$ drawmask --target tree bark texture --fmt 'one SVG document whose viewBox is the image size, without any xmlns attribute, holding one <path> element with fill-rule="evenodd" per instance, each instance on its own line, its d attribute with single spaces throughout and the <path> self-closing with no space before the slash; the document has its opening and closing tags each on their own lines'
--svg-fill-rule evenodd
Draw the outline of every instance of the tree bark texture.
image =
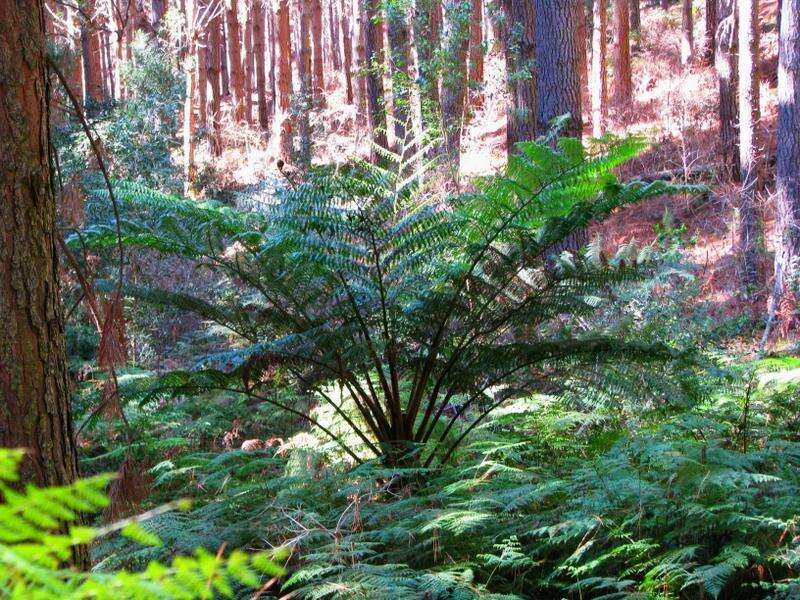
<svg viewBox="0 0 800 600">
<path fill-rule="evenodd" d="M 606 59 L 606 37 L 607 21 L 606 0 L 594 0 L 593 10 L 592 54 L 590 80 L 590 89 L 592 114 L 593 136 L 598 137 L 605 132 L 605 122 L 607 110 L 607 84 L 605 63 Z"/>
</svg>

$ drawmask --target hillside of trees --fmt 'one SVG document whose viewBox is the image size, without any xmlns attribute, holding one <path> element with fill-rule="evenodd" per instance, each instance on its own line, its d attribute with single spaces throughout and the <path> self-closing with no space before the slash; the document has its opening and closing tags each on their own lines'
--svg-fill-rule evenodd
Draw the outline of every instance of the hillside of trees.
<svg viewBox="0 0 800 600">
<path fill-rule="evenodd" d="M 0 0 L 0 508 L 0 599 L 560 599 L 792 600 L 800 593 L 800 0 Z"/>
</svg>

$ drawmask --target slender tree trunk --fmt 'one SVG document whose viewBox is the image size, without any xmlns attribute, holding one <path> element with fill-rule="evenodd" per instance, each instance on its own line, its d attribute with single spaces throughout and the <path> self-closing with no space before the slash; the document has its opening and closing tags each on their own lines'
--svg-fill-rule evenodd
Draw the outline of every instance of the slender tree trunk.
<svg viewBox="0 0 800 600">
<path fill-rule="evenodd" d="M 537 84 L 535 75 L 536 53 L 535 40 L 536 26 L 535 3 L 528 0 L 503 0 L 503 8 L 505 15 L 505 56 L 508 79 L 508 91 L 506 112 L 507 122 L 507 151 L 510 155 L 515 152 L 515 144 L 524 141 L 533 141 L 536 137 L 537 95 Z"/>
<path fill-rule="evenodd" d="M 614 73 L 612 97 L 614 105 L 618 108 L 629 106 L 632 101 L 632 80 L 630 50 L 629 19 L 629 0 L 614 0 L 614 19 L 613 23 L 614 35 L 613 60 L 614 64 Z"/>
<path fill-rule="evenodd" d="M 196 47 L 197 35 L 194 27 L 197 5 L 195 0 L 186 0 L 186 15 L 187 49 L 184 63 L 185 79 L 184 113 L 183 132 L 184 174 L 184 194 L 190 197 L 194 195 L 193 185 L 196 177 L 194 131 L 195 127 L 195 119 L 193 106 L 195 97 L 197 51 Z"/>
<path fill-rule="evenodd" d="M 252 0 L 249 1 L 247 9 L 247 17 L 245 29 L 244 56 L 244 64 L 245 74 L 244 90 L 245 118 L 248 124 L 253 124 L 252 100 L 254 85 L 254 68 L 253 61 L 254 57 L 253 42 L 253 15 Z"/>
<path fill-rule="evenodd" d="M 279 93 L 279 104 L 282 114 L 280 141 L 281 152 L 284 159 L 289 159 L 291 155 L 292 143 L 292 116 L 290 111 L 292 87 L 291 42 L 291 32 L 289 6 L 289 0 L 279 0 L 277 10 L 278 32 L 279 63 L 278 67 L 279 71 L 278 87 Z"/>
<path fill-rule="evenodd" d="M 196 45 L 197 51 L 197 75 L 198 109 L 198 127 L 205 129 L 207 126 L 207 110 L 208 106 L 207 95 L 208 90 L 207 67 L 207 52 L 208 42 L 207 31 L 203 30 L 202 32 L 198 32 L 198 37 Z"/>
<path fill-rule="evenodd" d="M 641 19 L 640 0 L 630 0 L 629 10 L 630 18 L 630 30 L 637 36 L 641 35 Z"/>
<path fill-rule="evenodd" d="M 101 60 L 99 39 L 95 29 L 94 22 L 82 19 L 80 28 L 82 53 L 84 105 L 88 108 L 104 101 L 103 93 Z M 90 0 L 85 6 L 85 13 L 93 16 L 95 8 L 94 0 Z"/>
<path fill-rule="evenodd" d="M 346 88 L 346 100 L 348 104 L 353 104 L 354 98 L 352 79 L 353 57 L 352 32 L 350 25 L 351 8 L 349 0 L 342 0 L 341 15 L 341 35 L 343 43 L 344 64 L 344 68 Z"/>
<path fill-rule="evenodd" d="M 462 127 L 465 96 L 467 88 L 467 55 L 469 47 L 469 24 L 471 9 L 467 3 L 459 0 L 445 0 L 443 15 L 443 44 L 444 64 L 442 72 L 442 128 L 444 144 L 444 150 L 449 162 L 448 166 L 451 170 L 453 182 L 457 187 L 460 168 Z"/>
<path fill-rule="evenodd" d="M 593 11 L 592 58 L 591 65 L 590 86 L 592 113 L 593 136 L 598 137 L 604 133 L 607 108 L 606 53 L 606 31 L 607 27 L 606 0 L 594 0 Z"/>
<path fill-rule="evenodd" d="M 694 25 L 692 7 L 692 0 L 682 0 L 682 13 L 681 36 L 681 64 L 685 66 L 692 62 L 694 56 L 694 36 L 693 29 Z"/>
<path fill-rule="evenodd" d="M 773 302 L 777 303 L 783 295 L 788 295 L 790 299 L 796 300 L 798 292 L 800 261 L 800 0 L 782 0 L 778 79 L 778 105 L 776 199 L 775 273 Z"/>
<path fill-rule="evenodd" d="M 483 0 L 471 0 L 470 37 L 469 60 L 469 78 L 470 86 L 475 86 L 475 92 L 472 94 L 474 106 L 481 106 L 483 101 L 484 58 L 483 35 Z"/>
<path fill-rule="evenodd" d="M 757 130 L 760 118 L 759 84 L 758 73 L 759 39 L 758 0 L 739 0 L 738 64 L 739 80 L 738 84 L 739 112 L 739 132 L 740 136 L 739 153 L 742 186 L 740 198 L 737 249 L 741 258 L 743 283 L 749 288 L 757 285 L 759 277 L 758 268 L 759 238 L 761 231 L 757 206 L 757 194 L 759 190 L 759 144 Z"/>
<path fill-rule="evenodd" d="M 740 167 L 738 151 L 739 140 L 738 127 L 738 65 L 737 60 L 738 32 L 738 23 L 736 7 L 736 0 L 719 0 L 718 9 L 718 25 L 716 35 L 715 58 L 715 67 L 717 74 L 719 89 L 720 148 L 727 176 L 737 182 L 740 175 Z"/>
<path fill-rule="evenodd" d="M 438 135 L 440 123 L 441 106 L 439 88 L 439 75 L 440 69 L 438 64 L 440 41 L 440 34 L 442 18 L 440 0 L 416 0 L 414 20 L 415 34 L 415 41 L 417 52 L 422 121 L 425 136 Z"/>
<path fill-rule="evenodd" d="M 265 53 L 265 10 L 262 0 L 253 0 L 253 39 L 255 74 L 258 109 L 258 120 L 260 128 L 262 132 L 268 132 L 270 126 L 269 113 L 267 104 L 266 93 Z"/>
<path fill-rule="evenodd" d="M 411 62 L 409 21 L 405 1 L 387 3 L 386 7 L 388 26 L 387 34 L 390 52 L 390 66 L 392 81 L 395 151 L 400 153 L 406 137 L 406 130 L 410 123 L 411 86 L 412 82 L 410 71 Z"/>
<path fill-rule="evenodd" d="M 313 54 L 313 102 L 315 107 L 322 107 L 326 105 L 325 92 L 323 49 L 322 0 L 311 0 L 312 20 Z"/>
<path fill-rule="evenodd" d="M 60 302 L 55 201 L 52 192 L 49 162 L 48 87 L 46 73 L 45 20 L 42 0 L 23 2 L 0 0 L 0 144 L 3 158 L 0 162 L 0 313 L 4 319 L 0 332 L 0 446 L 28 449 L 20 471 L 22 482 L 43 486 L 64 486 L 77 478 L 77 461 L 70 408 L 71 395 L 65 346 L 63 309 Z M 87 549 L 83 546 L 72 555 L 76 568 L 87 569 L 90 565 Z"/>
<path fill-rule="evenodd" d="M 718 22 L 717 13 L 717 4 L 718 0 L 706 0 L 705 5 L 705 31 L 704 38 L 703 61 L 706 65 L 710 65 L 714 63 L 715 43 L 715 39 Z"/>
<path fill-rule="evenodd" d="M 154 33 L 157 33 L 167 9 L 167 0 L 151 0 L 149 18 L 150 25 Z"/>
<path fill-rule="evenodd" d="M 340 21 L 337 13 L 336 2 L 332 0 L 329 3 L 329 25 L 331 48 L 331 57 L 333 69 L 337 72 L 342 69 L 342 60 L 340 48 L 339 31 L 339 25 Z"/>
<path fill-rule="evenodd" d="M 366 8 L 363 20 L 364 30 L 364 49 L 366 61 L 366 95 L 368 120 L 373 142 L 379 146 L 384 148 L 388 147 L 387 141 L 385 105 L 385 95 L 383 77 L 383 42 L 380 28 L 376 21 L 380 14 L 381 0 L 367 0 Z M 378 158 L 373 149 L 373 160 Z"/>
<path fill-rule="evenodd" d="M 361 0 L 356 0 L 353 2 L 355 23 L 354 30 L 356 33 L 356 59 L 358 75 L 356 81 L 357 85 L 356 89 L 357 105 L 357 123 L 361 125 L 369 125 L 366 86 L 366 76 L 367 62 L 364 38 L 365 40 L 366 27 L 364 23 L 364 10 Z"/>
<path fill-rule="evenodd" d="M 551 120 L 569 113 L 570 119 L 564 130 L 565 135 L 577 137 L 582 135 L 581 93 L 577 39 L 575 33 L 577 26 L 577 14 L 573 2 L 552 2 L 548 0 L 535 0 L 536 46 L 536 57 L 537 75 L 536 79 L 537 113 L 537 130 L 541 132 L 549 131 Z"/>
<path fill-rule="evenodd" d="M 230 85 L 234 119 L 239 122 L 245 118 L 245 108 L 244 75 L 242 65 L 240 30 L 238 15 L 238 0 L 227 0 L 226 9 L 227 42 L 228 60 L 230 67 Z"/>
<path fill-rule="evenodd" d="M 311 45 L 312 7 L 313 0 L 301 0 L 300 37 L 300 58 L 298 72 L 300 87 L 300 105 L 298 109 L 298 129 L 300 149 L 299 160 L 305 166 L 310 165 L 312 156 L 310 123 L 309 114 L 312 103 L 312 76 L 313 66 Z"/>
<path fill-rule="evenodd" d="M 221 25 L 221 17 L 216 17 L 210 21 L 208 33 L 209 47 L 207 54 L 207 70 L 211 93 L 211 99 L 209 112 L 211 119 L 211 145 L 212 153 L 216 156 L 220 156 L 222 152 L 221 127 L 221 117 L 220 113 L 221 99 L 220 79 L 221 73 L 221 45 L 220 41 Z"/>
<path fill-rule="evenodd" d="M 267 33 L 270 50 L 269 73 L 269 88 L 270 92 L 268 102 L 270 117 L 274 116 L 276 112 L 277 97 L 276 82 L 276 32 L 275 15 L 271 3 L 266 13 L 267 17 Z"/>
</svg>

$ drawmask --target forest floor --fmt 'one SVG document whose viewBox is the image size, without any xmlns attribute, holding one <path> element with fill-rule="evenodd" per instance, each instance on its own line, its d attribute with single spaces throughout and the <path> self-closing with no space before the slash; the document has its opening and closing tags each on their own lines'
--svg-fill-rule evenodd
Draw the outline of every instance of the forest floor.
<svg viewBox="0 0 800 600">
<path fill-rule="evenodd" d="M 595 228 L 592 233 L 600 236 L 609 251 L 625 242 L 651 243 L 666 226 L 683 247 L 687 260 L 696 265 L 702 299 L 711 303 L 717 316 L 728 317 L 748 312 L 754 315 L 765 314 L 768 288 L 757 290 L 747 299 L 742 297 L 732 245 L 736 233 L 732 228 L 738 188 L 715 177 L 720 155 L 717 112 L 718 84 L 712 60 L 705 60 L 704 15 L 696 13 L 694 34 L 697 59 L 687 68 L 680 64 L 680 5 L 675 5 L 669 10 L 642 5 L 642 37 L 633 40 L 632 64 L 635 102 L 621 109 L 611 106 L 606 129 L 614 135 L 638 134 L 653 142 L 653 148 L 627 166 L 624 177 L 669 176 L 680 182 L 699 172 L 706 183 L 711 182 L 712 192 L 702 197 L 657 198 L 621 211 Z M 495 49 L 489 29 L 482 104 L 468 116 L 462 143 L 462 174 L 464 179 L 499 171 L 505 162 L 505 70 L 500 52 Z M 224 189 L 232 190 L 272 185 L 278 175 L 275 163 L 279 154 L 277 128 L 279 119 L 275 119 L 276 130 L 265 145 L 256 132 L 246 127 L 228 127 L 226 133 L 231 142 L 221 157 L 214 159 L 201 151 L 200 160 L 210 165 Z M 357 126 L 357 106 L 345 102 L 344 80 L 328 79 L 327 107 L 314 113 L 314 163 L 333 163 L 345 157 L 368 154 L 369 142 L 362 127 Z M 776 0 L 767 0 L 761 3 L 761 138 L 767 165 L 774 155 L 776 114 L 777 59 Z M 759 198 L 765 224 L 763 271 L 768 279 L 772 268 L 772 218 L 768 191 Z M 588 93 L 584 93 L 585 134 L 590 135 Z M 771 189 L 772 174 L 765 168 L 767 190 Z"/>
</svg>

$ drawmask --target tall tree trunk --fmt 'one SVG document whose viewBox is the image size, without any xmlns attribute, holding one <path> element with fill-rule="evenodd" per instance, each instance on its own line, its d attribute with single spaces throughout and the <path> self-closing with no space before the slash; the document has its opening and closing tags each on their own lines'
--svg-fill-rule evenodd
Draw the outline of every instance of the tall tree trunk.
<svg viewBox="0 0 800 600">
<path fill-rule="evenodd" d="M 598 137 L 604 133 L 607 107 L 606 52 L 606 37 L 607 21 L 606 0 L 594 0 L 593 11 L 592 52 L 590 83 L 592 114 L 593 136 Z"/>
<path fill-rule="evenodd" d="M 439 77 L 440 69 L 438 64 L 440 41 L 440 34 L 442 18 L 441 0 L 416 0 L 414 21 L 420 91 L 422 122 L 424 136 L 437 135 L 439 131 L 441 107 L 439 88 Z"/>
<path fill-rule="evenodd" d="M 269 114 L 266 97 L 265 47 L 265 10 L 262 0 L 253 0 L 253 38 L 255 73 L 258 109 L 258 120 L 260 128 L 262 132 L 268 132 L 270 125 Z"/>
<path fill-rule="evenodd" d="M 270 92 L 268 101 L 269 111 L 271 118 L 276 114 L 276 100 L 277 96 L 276 89 L 276 35 L 275 12 L 272 8 L 271 2 L 266 13 L 267 31 L 268 41 L 270 49 L 269 74 L 269 90 Z"/>
<path fill-rule="evenodd" d="M 758 268 L 759 238 L 761 231 L 757 206 L 757 194 L 759 190 L 759 145 L 757 130 L 760 118 L 759 83 L 758 75 L 759 39 L 758 0 L 739 0 L 738 64 L 739 132 L 739 153 L 742 187 L 738 214 L 739 214 L 737 248 L 741 261 L 743 283 L 749 288 L 757 285 L 759 277 Z"/>
<path fill-rule="evenodd" d="M 194 104 L 196 88 L 197 34 L 194 25 L 197 13 L 197 7 L 196 0 L 186 0 L 186 16 L 187 48 L 184 62 L 185 82 L 183 137 L 184 169 L 184 194 L 190 197 L 194 195 L 194 183 L 196 175 L 194 131 L 195 127 Z"/>
<path fill-rule="evenodd" d="M 704 39 L 703 60 L 706 65 L 710 65 L 714 63 L 715 43 L 715 39 L 718 22 L 717 11 L 717 4 L 718 0 L 706 0 L 705 5 L 705 30 Z"/>
<path fill-rule="evenodd" d="M 738 65 L 737 61 L 738 27 L 736 0 L 718 0 L 718 21 L 715 50 L 715 67 L 718 79 L 719 93 L 720 149 L 727 176 L 737 182 L 740 175 L 740 167 L 738 151 Z"/>
<path fill-rule="evenodd" d="M 471 0 L 470 37 L 469 60 L 469 81 L 471 86 L 475 86 L 475 92 L 473 95 L 473 101 L 476 106 L 481 106 L 483 99 L 484 59 L 483 34 L 483 0 Z"/>
<path fill-rule="evenodd" d="M 313 66 L 311 45 L 312 7 L 313 0 L 301 0 L 300 33 L 300 59 L 298 67 L 298 73 L 300 88 L 300 104 L 298 111 L 299 159 L 304 166 L 310 165 L 312 156 L 310 121 L 309 115 L 312 103 L 312 76 Z"/>
<path fill-rule="evenodd" d="M 313 54 L 313 98 L 314 106 L 321 107 L 326 106 L 325 93 L 323 49 L 323 37 L 322 0 L 311 0 L 312 20 Z"/>
<path fill-rule="evenodd" d="M 354 98 L 354 94 L 352 80 L 353 56 L 352 36 L 353 34 L 350 25 L 351 9 L 350 0 L 342 0 L 341 15 L 341 35 L 343 44 L 344 64 L 344 68 L 346 88 L 346 100 L 348 104 L 353 104 Z"/>
<path fill-rule="evenodd" d="M 283 158 L 288 160 L 291 156 L 292 142 L 292 116 L 290 110 L 292 88 L 291 41 L 291 31 L 289 5 L 289 0 L 279 0 L 277 9 L 279 61 L 278 67 L 279 71 L 278 87 L 279 93 L 279 104 L 281 111 L 281 124 L 280 145 Z"/>
<path fill-rule="evenodd" d="M 342 70 L 342 61 L 340 48 L 339 29 L 340 18 L 337 14 L 336 2 L 332 0 L 329 3 L 329 25 L 331 48 L 331 57 L 333 69 L 336 71 Z"/>
<path fill-rule="evenodd" d="M 443 45 L 444 65 L 442 71 L 442 128 L 444 144 L 444 151 L 448 160 L 453 182 L 457 187 L 460 168 L 462 127 L 463 123 L 463 111 L 468 78 L 467 59 L 469 44 L 469 27 L 471 8 L 467 3 L 459 0 L 445 0 L 443 15 Z"/>
<path fill-rule="evenodd" d="M 198 37 L 196 45 L 197 55 L 197 75 L 198 109 L 198 127 L 205 129 L 207 126 L 207 107 L 208 103 L 207 98 L 208 85 L 207 72 L 207 57 L 208 39 L 207 32 L 204 28 L 202 31 L 198 31 Z M 199 4 L 198 8 L 203 7 L 203 4 Z"/>
<path fill-rule="evenodd" d="M 238 0 L 227 0 L 226 7 L 226 16 L 228 60 L 230 67 L 230 85 L 234 119 L 239 122 L 245 118 L 245 104 L 244 75 L 242 65 L 240 30 L 238 15 Z"/>
<path fill-rule="evenodd" d="M 587 40 L 586 13 L 584 0 L 574 0 L 576 15 L 576 26 L 575 30 L 577 54 L 578 58 L 578 67 L 580 78 L 582 92 L 588 94 L 588 81 Z"/>
<path fill-rule="evenodd" d="M 154 33 L 157 33 L 167 9 L 167 0 L 151 0 L 150 5 L 149 19 L 150 25 Z"/>
<path fill-rule="evenodd" d="M 535 40 L 536 26 L 535 3 L 528 0 L 503 0 L 503 8 L 505 15 L 504 36 L 506 68 L 508 77 L 508 89 L 506 113 L 507 123 L 506 141 L 508 154 L 512 154 L 516 143 L 523 141 L 533 141 L 536 137 L 537 95 L 537 84 L 535 75 L 536 53 Z"/>
<path fill-rule="evenodd" d="M 369 125 L 366 86 L 366 76 L 367 62 L 365 46 L 365 39 L 366 27 L 364 23 L 364 14 L 365 8 L 360 0 L 353 1 L 354 13 L 354 29 L 356 36 L 356 51 L 357 77 L 356 81 L 357 115 L 357 123 L 362 126 Z"/>
<path fill-rule="evenodd" d="M 84 106 L 89 108 L 103 101 L 102 70 L 99 40 L 93 20 L 82 19 L 80 28 L 81 38 L 83 77 L 83 96 Z M 91 0 L 85 4 L 85 14 L 92 16 L 95 10 L 95 2 Z"/>
<path fill-rule="evenodd" d="M 630 30 L 637 36 L 641 35 L 641 19 L 640 0 L 630 0 L 629 10 L 630 18 Z"/>
<path fill-rule="evenodd" d="M 254 85 L 254 66 L 253 61 L 254 57 L 253 44 L 253 11 L 252 4 L 253 0 L 249 0 L 247 10 L 247 18 L 245 28 L 244 57 L 244 78 L 245 76 L 244 90 L 245 118 L 248 124 L 253 124 L 252 100 Z"/>
<path fill-rule="evenodd" d="M 613 58 L 614 66 L 614 73 L 612 97 L 614 105 L 618 108 L 629 106 L 632 101 L 632 79 L 630 53 L 629 14 L 629 0 L 614 0 L 614 18 L 613 22 L 614 36 Z"/>
<path fill-rule="evenodd" d="M 230 95 L 230 76 L 227 64 L 227 55 L 228 49 L 227 30 L 225 22 L 225 16 L 223 12 L 223 15 L 219 17 L 220 23 L 220 31 L 219 36 L 220 40 L 219 47 L 219 64 L 221 79 L 221 92 L 223 97 Z"/>
<path fill-rule="evenodd" d="M 21 466 L 22 482 L 44 486 L 61 486 L 73 482 L 77 475 L 77 461 L 70 408 L 71 395 L 65 346 L 63 309 L 60 302 L 58 261 L 56 247 L 55 201 L 52 192 L 49 162 L 48 87 L 46 74 L 45 21 L 42 1 L 0 0 L 0 143 L 3 159 L 0 163 L 0 311 L 4 322 L 0 330 L 0 446 L 26 448 L 28 452 Z M 89 554 L 84 548 L 75 552 L 73 561 L 79 569 L 89 568 Z"/>
<path fill-rule="evenodd" d="M 778 79 L 777 170 L 776 178 L 775 273 L 773 302 L 777 302 L 785 294 L 791 294 L 791 299 L 796 300 L 798 292 L 800 260 L 800 0 L 782 0 Z"/>
<path fill-rule="evenodd" d="M 386 7 L 388 26 L 387 34 L 390 53 L 390 67 L 392 80 L 393 119 L 394 127 L 395 151 L 400 153 L 406 137 L 406 130 L 410 123 L 411 86 L 412 82 L 410 71 L 411 58 L 410 51 L 410 36 L 406 2 L 402 1 L 387 3 Z"/>
<path fill-rule="evenodd" d="M 380 14 L 381 0 L 366 0 L 366 5 L 363 17 L 364 41 L 364 48 L 366 63 L 366 95 L 368 120 L 373 142 L 377 145 L 384 148 L 388 147 L 387 141 L 385 105 L 385 95 L 383 77 L 383 42 L 380 28 L 376 22 Z M 378 157 L 373 149 L 373 161 Z"/>
<path fill-rule="evenodd" d="M 682 0 L 681 46 L 681 64 L 685 66 L 689 64 L 694 59 L 694 36 L 693 29 L 694 25 L 692 7 L 692 0 Z"/>
<path fill-rule="evenodd" d="M 221 117 L 220 113 L 221 101 L 220 79 L 221 71 L 221 45 L 220 41 L 221 19 L 218 15 L 209 22 L 208 33 L 207 74 L 211 92 L 211 101 L 209 107 L 209 113 L 211 121 L 211 133 L 210 137 L 212 153 L 217 157 L 222 154 L 221 126 Z"/>
<path fill-rule="evenodd" d="M 577 13 L 572 2 L 552 2 L 548 0 L 535 0 L 535 30 L 537 75 L 536 79 L 537 113 L 537 130 L 541 132 L 549 131 L 551 120 L 566 114 L 571 116 L 564 130 L 566 135 L 578 137 L 582 134 L 581 92 L 577 39 L 575 34 Z"/>
</svg>

